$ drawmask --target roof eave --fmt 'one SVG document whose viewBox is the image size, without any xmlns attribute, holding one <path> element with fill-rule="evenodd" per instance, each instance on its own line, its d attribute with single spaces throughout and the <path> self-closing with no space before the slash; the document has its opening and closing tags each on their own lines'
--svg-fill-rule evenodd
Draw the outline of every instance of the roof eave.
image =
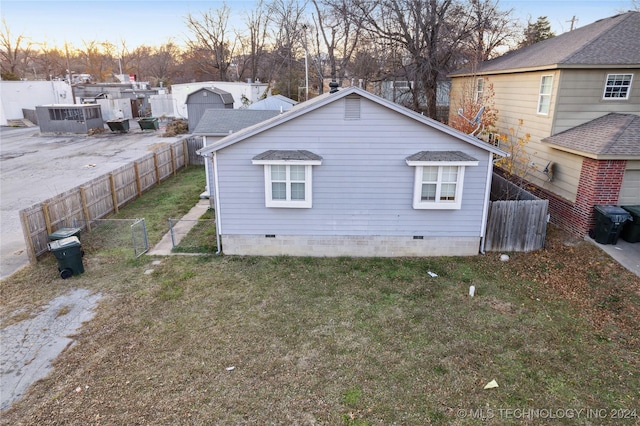
<svg viewBox="0 0 640 426">
<path fill-rule="evenodd" d="M 552 148 L 565 152 L 592 159 L 599 160 L 640 160 L 640 154 L 617 154 L 597 153 L 584 151 L 571 148 L 567 147 L 543 140 L 542 142 L 546 144 Z"/>
<path fill-rule="evenodd" d="M 451 78 L 466 77 L 473 77 L 490 75 L 523 73 L 555 70 L 562 69 L 640 69 L 640 64 L 567 64 L 559 63 L 561 64 L 541 65 L 543 66 L 514 68 L 503 69 L 471 72 L 456 74 L 457 73 L 446 75 Z"/>
</svg>

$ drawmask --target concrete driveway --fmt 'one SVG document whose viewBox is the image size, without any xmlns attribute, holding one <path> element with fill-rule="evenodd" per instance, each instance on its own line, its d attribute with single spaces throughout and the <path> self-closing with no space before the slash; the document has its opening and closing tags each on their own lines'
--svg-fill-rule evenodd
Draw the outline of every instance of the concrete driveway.
<svg viewBox="0 0 640 426">
<path fill-rule="evenodd" d="M 129 133 L 113 133 L 105 127 L 105 133 L 93 136 L 80 135 L 48 136 L 40 135 L 39 127 L 21 128 L 0 127 L 0 279 L 4 279 L 27 264 L 28 260 L 24 238 L 19 217 L 20 210 L 64 192 L 140 158 L 152 151 L 155 145 L 175 142 L 178 138 L 174 137 L 161 137 L 165 130 L 162 126 L 156 131 L 147 130 L 143 132 L 136 123 L 132 121 Z"/>
</svg>

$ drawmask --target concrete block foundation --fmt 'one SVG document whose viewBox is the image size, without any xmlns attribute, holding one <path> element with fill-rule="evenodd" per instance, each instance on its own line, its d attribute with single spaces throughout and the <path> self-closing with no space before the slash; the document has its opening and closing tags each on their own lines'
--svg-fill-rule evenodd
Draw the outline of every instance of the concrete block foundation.
<svg viewBox="0 0 640 426">
<path fill-rule="evenodd" d="M 222 235 L 222 241 L 223 253 L 228 255 L 289 256 L 334 257 L 342 256 L 357 257 L 415 257 L 438 256 L 471 256 L 479 253 L 480 237 L 429 237 L 425 236 L 421 239 L 415 239 L 410 236 L 316 236 L 294 235 Z"/>
</svg>

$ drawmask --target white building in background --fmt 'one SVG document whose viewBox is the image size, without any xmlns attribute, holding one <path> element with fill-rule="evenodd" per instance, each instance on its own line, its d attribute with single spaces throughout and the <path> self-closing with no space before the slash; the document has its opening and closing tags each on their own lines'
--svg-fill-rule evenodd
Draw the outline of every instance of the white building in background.
<svg viewBox="0 0 640 426">
<path fill-rule="evenodd" d="M 152 113 L 154 117 L 168 116 L 176 118 L 188 118 L 186 100 L 188 95 L 193 92 L 202 88 L 216 88 L 228 92 L 233 96 L 234 102 L 233 108 L 238 109 L 245 108 L 269 95 L 269 85 L 265 83 L 223 82 L 209 81 L 204 82 L 196 82 L 180 84 L 175 84 L 171 86 L 171 94 L 167 95 L 155 95 L 150 98 Z"/>
<path fill-rule="evenodd" d="M 64 81 L 0 81 L 0 125 L 6 126 L 9 120 L 26 118 L 35 121 L 35 107 L 38 105 L 55 104 L 73 104 L 73 98 L 72 89 L 68 83 Z M 23 110 L 28 110 L 33 111 L 33 116 L 29 117 L 25 117 Z"/>
</svg>

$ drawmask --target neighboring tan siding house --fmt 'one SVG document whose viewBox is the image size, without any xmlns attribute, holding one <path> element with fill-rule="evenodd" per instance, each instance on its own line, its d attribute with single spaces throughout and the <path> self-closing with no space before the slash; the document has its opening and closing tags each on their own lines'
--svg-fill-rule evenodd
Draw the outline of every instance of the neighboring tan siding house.
<svg viewBox="0 0 640 426">
<path fill-rule="evenodd" d="M 576 235 L 585 236 L 593 225 L 593 204 L 640 204 L 640 191 L 636 192 L 640 157 L 640 139 L 620 150 L 610 148 L 620 143 L 613 133 L 594 150 L 587 137 L 569 149 L 561 143 L 553 143 L 556 135 L 600 119 L 611 113 L 622 114 L 619 121 L 606 120 L 607 125 L 614 128 L 622 122 L 636 123 L 635 116 L 640 115 L 640 12 L 629 12 L 599 21 L 480 64 L 473 71 L 462 70 L 452 74 L 451 111 L 457 111 L 462 99 L 478 95 L 472 91 L 477 87 L 494 88 L 493 106 L 498 112 L 496 133 L 509 134 L 509 128 L 518 129 L 520 119 L 523 123 L 519 130 L 520 137 L 528 133 L 531 137 L 527 147 L 533 165 L 527 178 L 536 194 L 550 201 L 551 220 Z M 595 180 L 588 177 L 593 166 L 600 171 Z M 598 131 L 599 125 L 590 125 L 589 131 Z M 595 190 L 596 196 L 587 196 Z M 583 129 L 577 134 L 584 135 Z M 482 138 L 488 140 L 486 133 Z"/>
<path fill-rule="evenodd" d="M 483 142 L 354 86 L 308 100 L 275 117 L 230 135 L 199 151 L 212 165 L 212 183 L 219 236 L 224 254 L 251 255 L 353 256 L 386 256 L 473 255 L 480 251 L 485 228 L 494 155 L 504 155 L 503 151 Z"/>
</svg>

